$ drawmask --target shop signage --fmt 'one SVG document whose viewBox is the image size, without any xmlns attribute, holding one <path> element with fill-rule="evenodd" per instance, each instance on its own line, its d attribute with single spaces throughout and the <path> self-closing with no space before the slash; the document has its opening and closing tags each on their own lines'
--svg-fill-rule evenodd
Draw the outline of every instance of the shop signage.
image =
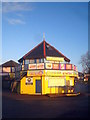
<svg viewBox="0 0 90 120">
<path fill-rule="evenodd" d="M 45 63 L 55 63 L 55 61 L 50 61 L 45 59 L 45 61 L 44 59 Z"/>
<path fill-rule="evenodd" d="M 60 64 L 60 68 L 61 70 L 65 70 L 65 64 Z"/>
<path fill-rule="evenodd" d="M 51 68 L 55 69 L 59 69 L 59 64 L 55 64 L 51 65 L 54 67 Z"/>
<path fill-rule="evenodd" d="M 26 84 L 31 84 L 32 86 L 33 82 L 33 78 L 31 77 L 27 77 L 26 80 Z"/>
<path fill-rule="evenodd" d="M 52 63 L 45 63 L 46 69 L 52 69 Z"/>
<path fill-rule="evenodd" d="M 36 64 L 29 64 L 29 69 L 36 69 Z"/>
<path fill-rule="evenodd" d="M 63 62 L 64 60 L 64 58 L 62 57 L 46 57 L 46 60 L 54 61 L 58 61 Z"/>
<path fill-rule="evenodd" d="M 77 66 L 73 65 L 72 66 L 72 70 L 77 71 Z"/>
<path fill-rule="evenodd" d="M 72 69 L 72 65 L 70 64 L 66 64 L 66 68 L 67 70 L 71 70 Z"/>
<path fill-rule="evenodd" d="M 36 70 L 34 71 L 29 71 L 27 72 L 27 76 L 42 76 L 43 74 L 43 70 Z"/>
<path fill-rule="evenodd" d="M 37 69 L 44 69 L 44 63 L 38 63 L 37 65 Z"/>
<path fill-rule="evenodd" d="M 69 71 L 61 70 L 63 71 L 57 70 L 45 70 L 45 75 L 52 76 L 77 76 L 78 74 L 78 72 L 74 71 L 67 70 Z"/>
</svg>

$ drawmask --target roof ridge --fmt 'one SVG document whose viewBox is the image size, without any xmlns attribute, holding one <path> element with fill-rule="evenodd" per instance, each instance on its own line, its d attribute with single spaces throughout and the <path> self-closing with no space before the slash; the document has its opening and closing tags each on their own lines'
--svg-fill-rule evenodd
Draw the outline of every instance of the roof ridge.
<svg viewBox="0 0 90 120">
<path fill-rule="evenodd" d="M 55 56 L 55 55 L 59 57 L 61 56 L 61 57 L 64 57 L 65 61 L 70 62 L 70 59 L 67 58 L 66 56 L 63 55 L 61 52 L 59 52 L 59 50 L 56 49 L 57 49 L 45 41 L 45 39 L 41 42 L 38 45 L 31 50 L 21 58 L 18 60 L 18 62 L 21 62 L 21 60 L 23 60 L 23 59 L 30 59 L 31 58 L 31 59 L 35 59 L 35 58 L 41 58 L 41 57 L 46 58 L 46 56 L 50 55 L 50 54 L 53 56 L 54 55 Z M 46 45 L 49 45 L 52 48 L 53 51 L 51 51 L 49 50 L 49 51 L 47 51 L 48 50 L 47 48 Z M 47 52 L 49 52 L 49 54 Z M 35 54 L 36 56 L 34 56 Z M 50 51 L 50 52 L 49 51 Z M 30 57 L 31 56 L 31 57 Z"/>
<path fill-rule="evenodd" d="M 44 58 L 46 58 L 46 51 L 45 42 L 47 41 L 43 40 L 43 48 Z"/>
<path fill-rule="evenodd" d="M 9 61 L 2 63 L 4 64 L 0 65 L 4 67 L 5 66 L 13 66 L 20 65 L 18 63 L 12 60 L 7 60 Z"/>
</svg>

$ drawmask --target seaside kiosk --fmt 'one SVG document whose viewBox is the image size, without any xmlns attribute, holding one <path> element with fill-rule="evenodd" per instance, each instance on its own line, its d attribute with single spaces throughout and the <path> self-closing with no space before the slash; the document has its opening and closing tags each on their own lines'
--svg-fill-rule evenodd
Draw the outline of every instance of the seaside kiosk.
<svg viewBox="0 0 90 120">
<path fill-rule="evenodd" d="M 26 54 L 21 58 L 17 61 L 21 64 L 21 71 L 19 72 L 26 72 L 25 76 L 23 76 L 20 80 L 20 94 L 42 94 L 40 95 L 48 94 L 52 94 L 69 93 L 73 93 L 74 91 L 74 79 L 78 77 L 78 73 L 76 65 L 70 64 L 70 59 L 69 59 L 60 52 L 59 51 L 44 40 L 42 42 Z"/>
</svg>

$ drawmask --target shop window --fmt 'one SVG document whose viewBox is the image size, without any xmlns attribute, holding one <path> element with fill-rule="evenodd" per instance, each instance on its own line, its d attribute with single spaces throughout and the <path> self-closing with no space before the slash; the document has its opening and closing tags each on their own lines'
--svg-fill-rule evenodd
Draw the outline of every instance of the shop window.
<svg viewBox="0 0 90 120">
<path fill-rule="evenodd" d="M 11 71 L 10 67 L 3 67 L 3 72 L 11 72 Z"/>
<path fill-rule="evenodd" d="M 53 87 L 57 86 L 57 87 L 61 86 L 65 86 L 65 79 L 60 77 L 48 77 L 48 87 L 51 87 L 55 86 Z"/>
</svg>

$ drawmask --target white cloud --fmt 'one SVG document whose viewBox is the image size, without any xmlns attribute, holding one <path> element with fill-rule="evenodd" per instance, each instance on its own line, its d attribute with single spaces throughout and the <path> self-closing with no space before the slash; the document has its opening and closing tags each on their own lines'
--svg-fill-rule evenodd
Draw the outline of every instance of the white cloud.
<svg viewBox="0 0 90 120">
<path fill-rule="evenodd" d="M 17 2 L 3 2 L 2 7 L 2 12 L 6 13 L 11 12 L 15 12 L 20 11 L 18 12 L 23 11 L 32 11 L 33 7 L 32 9 L 32 5 L 31 7 L 30 4 L 23 2 L 25 3 Z"/>
<path fill-rule="evenodd" d="M 8 13 L 9 14 L 4 14 L 3 17 L 3 18 L 7 20 L 9 24 L 15 25 L 18 24 L 26 24 L 26 22 L 22 20 L 24 17 L 23 13 L 22 12 L 28 11 L 32 11 L 33 10 L 33 6 L 32 8 L 31 3 L 27 3 L 23 2 L 24 3 L 20 2 L 3 2 L 2 5 L 2 12 L 4 13 Z M 4 16 L 8 15 L 7 16 L 7 17 Z M 14 14 L 11 14 L 12 13 Z"/>
<path fill-rule="evenodd" d="M 15 25 L 16 24 L 25 24 L 25 22 L 19 19 L 7 19 L 9 24 Z"/>
</svg>

